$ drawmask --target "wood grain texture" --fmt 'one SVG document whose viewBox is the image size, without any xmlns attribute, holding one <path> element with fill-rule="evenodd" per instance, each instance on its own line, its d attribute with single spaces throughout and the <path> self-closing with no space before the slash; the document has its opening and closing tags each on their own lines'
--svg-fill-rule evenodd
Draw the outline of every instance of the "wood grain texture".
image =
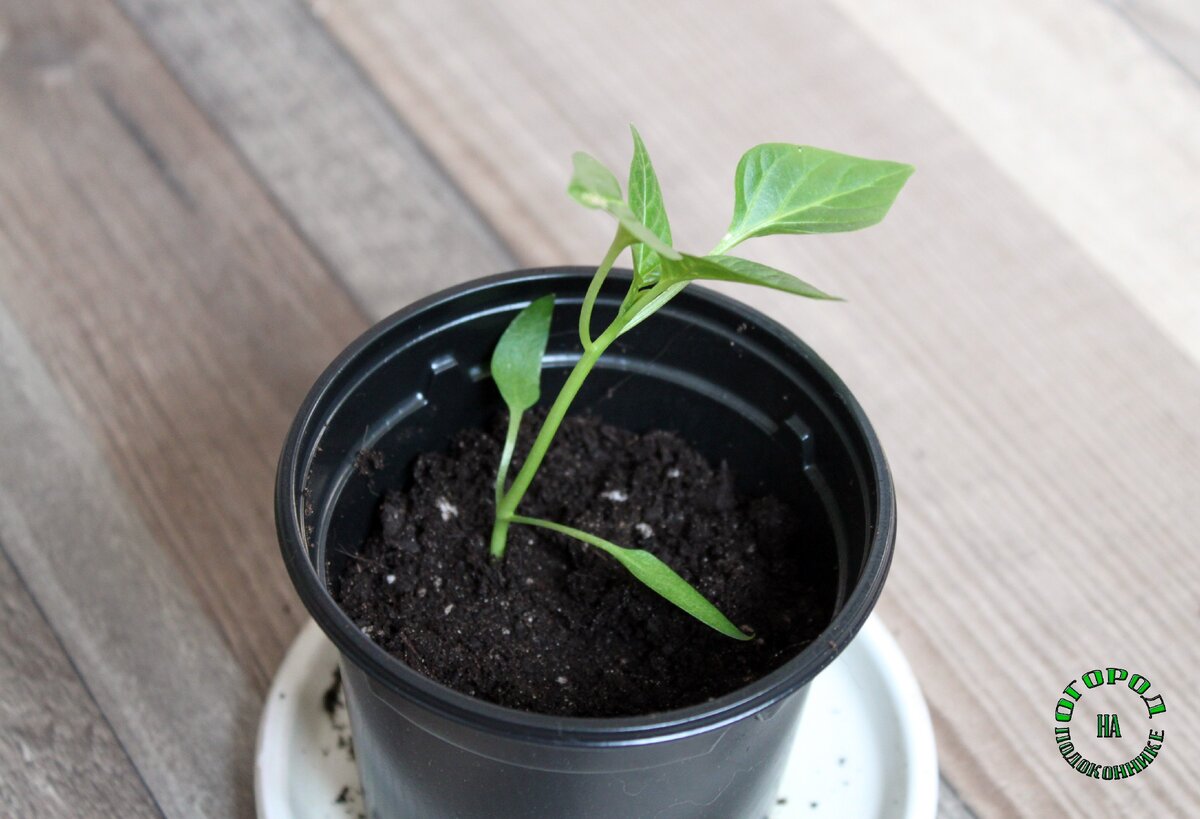
<svg viewBox="0 0 1200 819">
<path fill-rule="evenodd" d="M 958 793 L 943 777 L 940 784 L 937 819 L 975 819 L 976 814 L 971 810 Z"/>
<path fill-rule="evenodd" d="M 233 0 L 217 4 L 180 0 L 118 0 L 209 118 L 245 158 L 270 195 L 278 201 L 317 252 L 351 286 L 363 311 L 376 317 L 395 310 L 417 293 L 429 293 L 451 284 L 511 266 L 509 254 L 486 222 L 476 217 L 450 181 L 361 76 L 354 61 L 345 58 L 323 28 L 295 0 Z"/>
<path fill-rule="evenodd" d="M 364 318 L 118 11 L 104 2 L 0 3 L 6 46 L 0 58 L 0 256 L 0 371 L 6 388 L 0 392 L 0 538 L 156 799 L 169 816 L 252 816 L 253 737 L 262 693 L 301 617 L 274 541 L 270 490 L 279 446 L 300 398 L 322 367 L 364 326 Z"/>
<path fill-rule="evenodd" d="M 36 819 L 43 817 L 76 817 L 84 809 L 94 816 L 154 817 L 161 816 L 133 767 L 51 631 L 0 549 L 0 815 Z"/>
<path fill-rule="evenodd" d="M 1053 221 L 1164 330 L 1200 362 L 1200 288 L 1196 284 L 1200 261 L 1200 138 L 1200 81 L 1129 23 L 1131 18 L 1102 3 L 1073 0 L 975 0 L 966 4 L 926 0 L 901 5 L 880 0 L 833 0 L 835 4 L 869 36 L 1038 207 L 1042 216 Z M 1158 6 L 1175 10 L 1174 18 L 1197 18 L 1184 1 Z M 1182 26 L 1160 25 L 1187 39 L 1185 19 Z"/>
<path fill-rule="evenodd" d="M 65 0 L 50 4 L 9 4 L 5 20 L 15 33 L 0 76 L 0 139 L 24 160 L 0 166 L 0 260 L 0 293 L 75 413 L 84 422 L 155 537 L 182 569 L 255 684 L 263 687 L 299 619 L 284 606 L 292 596 L 275 545 L 270 498 L 274 466 L 284 433 L 305 390 L 331 357 L 363 327 L 364 320 L 161 66 L 111 6 Z"/>
<path fill-rule="evenodd" d="M 236 662 L 180 572 L 117 488 L 118 482 L 6 311 L 0 308 L 0 375 L 6 388 L 0 392 L 0 457 L 6 465 L 0 484 L 0 540 L 47 617 L 93 696 L 163 811 L 170 816 L 251 816 L 252 733 L 261 695 Z M 10 702 L 11 693 L 0 688 L 0 700 Z"/>
<path fill-rule="evenodd" d="M 571 151 L 583 148 L 620 167 L 630 152 L 622 123 L 638 122 L 663 182 L 675 235 L 683 247 L 707 248 L 729 218 L 731 172 L 741 148 L 779 138 L 914 162 L 919 169 L 887 223 L 859 235 L 763 241 L 749 252 L 850 298 L 844 307 L 795 302 L 742 288 L 737 295 L 803 333 L 847 379 L 875 419 L 892 459 L 901 497 L 902 540 L 882 608 L 922 679 L 935 718 L 944 769 L 964 801 L 981 816 L 1121 815 L 1130 807 L 1179 816 L 1199 800 L 1200 722 L 1181 704 L 1197 663 L 1197 587 L 1200 563 L 1191 532 L 1192 511 L 1199 502 L 1200 372 L 1182 349 L 1200 290 L 1187 275 L 1195 239 L 1181 233 L 1194 202 L 1193 144 L 1186 140 L 1190 87 L 1164 77 L 1160 100 L 1177 118 L 1110 122 L 1090 107 L 1086 136 L 1108 147 L 1127 138 L 1164 149 L 1154 170 L 1103 166 L 1113 189 L 1076 188 L 1098 229 L 1064 222 L 1055 199 L 996 160 L 998 148 L 944 109 L 939 91 L 914 82 L 869 36 L 826 3 L 765 3 L 697 15 L 690 4 L 442 4 L 421 10 L 377 0 L 352 0 L 318 7 L 331 28 L 524 261 L 595 261 L 611 227 L 595 213 L 571 210 L 562 193 Z M 1126 784 L 1119 797 L 1087 786 L 1055 756 L 1051 714 L 1060 688 L 1088 668 L 1108 661 L 1141 668 L 1182 705 L 1172 713 L 1171 763 Z M 1151 271 L 1164 304 L 1130 304 L 1129 287 L 1143 268 Z M 1133 191 L 1137 202 L 1171 202 L 1169 209 L 1117 219 L 1118 194 Z M 1105 154 L 1085 151 L 1062 171 L 1076 183 Z M 1043 175 L 1053 169 L 1053 153 L 1034 165 Z M 955 56 L 959 47 L 942 39 L 936 45 Z M 1077 37 L 1064 23 L 1056 36 Z"/>
</svg>

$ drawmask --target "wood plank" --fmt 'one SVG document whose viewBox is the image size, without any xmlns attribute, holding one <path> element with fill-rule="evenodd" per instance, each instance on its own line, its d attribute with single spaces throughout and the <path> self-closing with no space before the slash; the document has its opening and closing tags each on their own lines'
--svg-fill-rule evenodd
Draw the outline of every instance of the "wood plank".
<svg viewBox="0 0 1200 819">
<path fill-rule="evenodd" d="M 15 817 L 74 817 L 84 805 L 93 816 L 156 817 L 160 815 L 136 771 L 65 655 L 57 638 L 20 582 L 6 556 L 0 548 L 0 814 Z"/>
<path fill-rule="evenodd" d="M 510 254 L 485 221 L 481 220 L 392 111 L 363 79 L 355 63 L 346 58 L 320 25 L 295 0 L 234 0 L 218 4 L 173 0 L 117 0 L 218 129 L 236 146 L 270 193 L 336 274 L 352 284 L 360 307 L 371 316 L 386 315 L 419 293 L 429 293 L 455 282 L 512 267 Z"/>
<path fill-rule="evenodd" d="M 975 819 L 976 814 L 969 808 L 960 795 L 943 777 L 940 783 L 937 818 L 942 819 Z"/>
<path fill-rule="evenodd" d="M 187 582 L 118 489 L 119 482 L 70 410 L 6 310 L 0 308 L 0 376 L 7 388 L 0 392 L 0 456 L 6 467 L 0 479 L 0 541 L 28 584 L 93 696 L 163 811 L 169 816 L 246 815 L 252 808 L 253 727 L 261 695 L 238 666 L 202 606 L 190 593 Z M 38 773 L 50 774 L 49 764 L 38 764 Z"/>
<path fill-rule="evenodd" d="M 1134 244 L 1154 244 L 1145 257 L 1169 298 L 1194 304 L 1196 293 L 1178 274 L 1192 247 L 1167 230 L 1192 200 L 1185 190 L 1163 224 L 1146 225 L 1142 214 L 1113 238 L 1063 230 L 1047 202 L 992 161 L 990 147 L 946 113 L 858 28 L 827 4 L 751 4 L 697 13 L 695 3 L 572 5 L 442 3 L 420 10 L 379 0 L 349 0 L 317 7 L 330 27 L 524 260 L 545 263 L 598 258 L 610 227 L 596 214 L 570 210 L 562 194 L 570 151 L 584 147 L 616 165 L 629 155 L 623 122 L 637 121 L 655 158 L 675 228 L 685 247 L 705 247 L 721 233 L 730 208 L 729 182 L 739 150 L 760 140 L 787 139 L 916 162 L 918 173 L 887 223 L 861 235 L 763 241 L 750 254 L 799 272 L 851 299 L 843 308 L 784 301 L 763 292 L 736 290 L 740 297 L 802 332 L 853 385 L 882 432 L 901 490 L 902 536 L 882 610 L 914 663 L 933 708 L 945 772 L 965 802 L 981 816 L 1110 815 L 1117 809 L 1104 791 L 1084 787 L 1057 757 L 1047 720 L 1061 686 L 1103 658 L 1147 669 L 1166 693 L 1185 691 L 1197 660 L 1194 586 L 1200 579 L 1200 559 L 1190 542 L 1191 512 L 1200 501 L 1200 432 L 1188 421 L 1200 411 L 1200 377 L 1195 366 L 1161 331 L 1168 313 L 1154 312 L 1154 324 L 1110 278 L 1111 262 L 1127 272 Z M 1172 729 L 1172 763 L 1124 785 L 1120 803 L 1178 815 L 1198 801 L 1197 732 Z M 1140 189 L 1142 200 L 1171 201 L 1179 183 L 1160 168 L 1142 182 L 1122 175 L 1113 184 Z M 1186 149 L 1161 160 L 1187 180 L 1191 153 Z M 1087 206 L 1098 219 L 1115 200 L 1104 195 Z M 1184 131 L 1168 131 L 1155 144 L 1177 145 Z"/>
<path fill-rule="evenodd" d="M 151 531 L 180 565 L 256 685 L 263 687 L 299 620 L 275 544 L 269 487 L 282 438 L 304 391 L 332 356 L 365 325 L 362 317 L 155 58 L 111 5 L 64 0 L 48 4 L 8 3 L 4 16 L 14 35 L 0 77 L 0 137 L 21 162 L 0 165 L 0 261 L 0 293 L 77 416 L 85 422 Z"/>
<path fill-rule="evenodd" d="M 364 324 L 363 316 L 113 5 L 75 0 L 32 3 L 0 2 L 6 45 L 0 59 L 0 272 L 0 454 L 0 539 L 158 802 L 168 816 L 252 816 L 253 737 L 261 696 L 301 617 L 274 542 L 270 487 L 280 445 L 299 399 L 322 367 Z"/>
<path fill-rule="evenodd" d="M 1073 0 L 978 0 L 972 3 L 943 3 L 931 0 L 901 6 L 879 0 L 833 0 L 959 127 L 1039 206 L 1039 210 L 1086 251 L 1092 263 L 1109 274 L 1158 326 L 1200 362 L 1200 290 L 1195 272 L 1200 268 L 1200 187 L 1200 82 L 1133 27 L 1121 12 L 1106 4 Z M 1186 3 L 1173 3 L 1181 24 L 1198 12 L 1181 12 Z M 1173 30 L 1186 41 L 1185 24 Z"/>
<path fill-rule="evenodd" d="M 1139 33 L 1149 39 L 1153 46 L 1161 50 L 1166 58 L 1175 62 L 1195 80 L 1200 84 L 1200 5 L 1190 0 L 1105 0 L 1123 14 Z"/>
</svg>

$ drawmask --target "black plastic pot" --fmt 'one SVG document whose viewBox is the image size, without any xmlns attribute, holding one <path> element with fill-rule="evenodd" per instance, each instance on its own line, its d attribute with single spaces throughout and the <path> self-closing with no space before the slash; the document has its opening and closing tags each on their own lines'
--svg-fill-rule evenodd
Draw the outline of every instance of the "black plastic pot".
<svg viewBox="0 0 1200 819">
<path fill-rule="evenodd" d="M 895 498 L 882 450 L 862 411 L 843 383 L 811 350 L 780 325 L 734 301 L 694 285 L 607 351 L 574 406 L 631 429 L 669 428 L 678 431 L 712 461 L 728 460 L 743 492 L 775 495 L 800 507 L 811 528 L 805 543 L 815 566 L 829 566 L 835 617 L 821 638 L 774 672 L 726 696 L 702 705 L 630 719 L 557 718 L 508 709 L 465 696 L 427 679 L 375 645 L 339 609 L 326 585 L 368 534 L 381 489 L 406 483 L 412 460 L 421 452 L 443 449 L 455 431 L 484 425 L 503 408 L 485 367 L 496 340 L 516 311 L 547 291 L 557 293 L 557 308 L 546 363 L 542 395 L 553 396 L 578 354 L 576 316 L 592 271 L 577 267 L 522 271 L 474 281 L 418 302 L 382 321 L 353 343 L 319 378 L 300 410 L 282 453 L 276 488 L 277 527 L 285 563 L 308 610 L 339 649 L 358 762 L 370 816 L 402 819 L 706 817 L 760 819 L 773 802 L 809 681 L 841 652 L 873 609 L 890 563 L 895 531 Z M 386 467 L 368 480 L 353 469 L 356 453 L 366 446 L 387 452 Z M 613 282 L 596 310 L 597 326 L 614 312 L 624 288 Z"/>
</svg>

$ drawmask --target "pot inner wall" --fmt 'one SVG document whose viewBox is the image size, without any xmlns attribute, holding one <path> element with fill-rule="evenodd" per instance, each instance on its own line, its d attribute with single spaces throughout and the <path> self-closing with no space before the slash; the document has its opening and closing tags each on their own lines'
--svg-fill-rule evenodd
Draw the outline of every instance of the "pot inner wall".
<svg viewBox="0 0 1200 819">
<path fill-rule="evenodd" d="M 806 529 L 795 547 L 806 551 L 816 574 L 835 580 L 827 586 L 835 610 L 840 609 L 861 570 L 870 536 L 871 488 L 864 452 L 856 451 L 841 402 L 807 360 L 753 320 L 688 292 L 614 344 L 601 360 L 572 407 L 572 414 L 591 413 L 607 422 L 638 432 L 661 428 L 677 432 L 715 464 L 727 460 L 744 496 L 774 495 L 797 510 Z M 311 510 L 310 558 L 324 585 L 336 576 L 372 530 L 382 492 L 409 485 L 413 461 L 423 452 L 443 451 L 457 430 L 488 426 L 505 409 L 486 368 L 495 342 L 512 316 L 532 298 L 556 290 L 556 313 L 543 371 L 542 404 L 550 403 L 579 355 L 576 321 L 586 278 L 552 282 L 519 282 L 436 306 L 425 315 L 398 324 L 374 341 L 354 365 L 339 374 L 334 395 L 307 446 L 306 508 Z M 384 467 L 365 477 L 355 469 L 354 460 L 362 448 L 386 452 Z M 598 305 L 595 327 L 610 318 L 620 299 L 611 294 Z"/>
</svg>

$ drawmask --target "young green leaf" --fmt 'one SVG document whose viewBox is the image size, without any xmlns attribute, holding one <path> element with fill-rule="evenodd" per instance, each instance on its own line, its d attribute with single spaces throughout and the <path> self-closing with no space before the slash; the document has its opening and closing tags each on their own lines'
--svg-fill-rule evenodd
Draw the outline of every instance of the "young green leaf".
<svg viewBox="0 0 1200 819">
<path fill-rule="evenodd" d="M 573 165 L 573 174 L 568 187 L 568 193 L 579 202 L 589 208 L 607 210 L 613 202 L 619 201 L 623 198 L 618 180 L 601 162 L 585 152 L 576 152 L 572 155 Z"/>
<path fill-rule="evenodd" d="M 912 166 L 888 161 L 866 159 L 806 146 L 769 143 L 752 148 L 740 159 L 735 176 L 735 207 L 730 227 L 714 252 L 719 253 L 750 237 L 781 233 L 822 233 L 856 230 L 878 223 L 886 214 L 902 186 L 914 170 Z"/>
<path fill-rule="evenodd" d="M 743 641 L 754 637 L 740 630 L 717 608 L 666 564 L 647 551 L 622 547 L 584 531 L 550 521 L 513 515 L 512 522 L 542 527 L 574 538 L 600 549 L 617 560 L 640 581 L 652 590 L 687 613 L 724 635 Z"/>
<path fill-rule="evenodd" d="M 629 317 L 621 330 L 621 334 L 629 331 L 663 307 L 691 281 L 704 279 L 728 281 L 763 286 L 814 299 L 841 301 L 839 297 L 828 294 L 792 275 L 771 267 L 745 259 L 729 256 L 697 257 L 682 253 L 682 260 L 662 262 L 663 271 L 655 287 L 629 305 Z"/>
<path fill-rule="evenodd" d="M 634 241 L 643 243 L 665 258 L 678 259 L 680 255 L 661 239 L 638 218 L 622 196 L 619 183 L 614 175 L 600 162 L 586 153 L 578 152 L 573 155 L 574 173 L 568 187 L 568 193 L 586 207 L 604 210 L 617 219 L 621 226 Z"/>
<path fill-rule="evenodd" d="M 491 361 L 491 374 L 512 415 L 517 416 L 537 403 L 540 393 L 541 362 L 547 345 L 555 295 L 549 294 L 536 300 L 523 309 L 509 324 L 495 347 Z"/>
<path fill-rule="evenodd" d="M 678 276 L 690 280 L 700 279 L 728 281 L 762 286 L 813 299 L 841 301 L 839 297 L 828 294 L 795 276 L 763 264 L 737 257 L 720 255 L 699 257 L 684 254 L 681 262 L 671 263 L 670 277 Z"/>
<path fill-rule="evenodd" d="M 629 204 L 635 216 L 669 246 L 672 241 L 671 231 L 657 177 L 643 142 L 636 128 L 631 125 L 634 147 L 634 152 L 630 168 L 628 185 L 629 193 Z M 635 244 L 632 248 L 635 278 L 640 283 L 652 281 L 652 276 L 660 265 L 659 252 L 644 244 Z"/>
</svg>

